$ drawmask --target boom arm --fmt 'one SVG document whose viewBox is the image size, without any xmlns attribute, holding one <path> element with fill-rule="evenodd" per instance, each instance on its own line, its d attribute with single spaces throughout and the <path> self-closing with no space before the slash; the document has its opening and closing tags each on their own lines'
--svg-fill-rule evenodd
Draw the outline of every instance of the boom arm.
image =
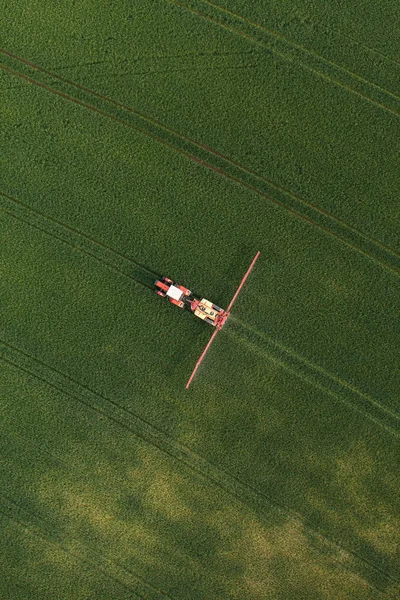
<svg viewBox="0 0 400 600">
<path fill-rule="evenodd" d="M 237 298 L 237 297 L 243 286 L 254 266 L 260 254 L 260 251 L 258 251 L 255 256 L 252 262 L 244 276 L 227 308 L 227 317 L 229 316 L 229 312 Z M 185 387 L 185 389 L 188 389 L 194 377 L 196 372 L 213 341 L 220 328 L 217 328 L 213 333 L 210 339 L 197 362 L 193 370 Z"/>
</svg>

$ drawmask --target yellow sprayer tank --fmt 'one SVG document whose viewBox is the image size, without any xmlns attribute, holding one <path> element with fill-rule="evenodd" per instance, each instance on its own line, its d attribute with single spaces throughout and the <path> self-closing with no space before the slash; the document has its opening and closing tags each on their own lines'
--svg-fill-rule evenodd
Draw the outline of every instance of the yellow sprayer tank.
<svg viewBox="0 0 400 600">
<path fill-rule="evenodd" d="M 215 309 L 213 303 L 203 298 L 199 303 L 194 313 L 195 315 L 203 320 L 207 320 L 210 321 L 215 322 L 219 313 L 219 311 Z"/>
</svg>

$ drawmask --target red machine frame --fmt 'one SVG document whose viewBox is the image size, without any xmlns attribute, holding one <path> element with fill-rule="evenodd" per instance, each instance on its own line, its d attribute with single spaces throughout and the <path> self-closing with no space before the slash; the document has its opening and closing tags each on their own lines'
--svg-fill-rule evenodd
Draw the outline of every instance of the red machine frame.
<svg viewBox="0 0 400 600">
<path fill-rule="evenodd" d="M 191 374 L 185 387 L 185 389 L 188 389 L 200 365 L 211 345 L 216 335 L 226 321 L 229 316 L 232 307 L 237 298 L 237 297 L 254 266 L 260 254 L 260 251 L 258 251 L 244 276 L 227 308 L 223 322 L 220 326 L 217 326 L 210 339 L 198 360 Z"/>
</svg>

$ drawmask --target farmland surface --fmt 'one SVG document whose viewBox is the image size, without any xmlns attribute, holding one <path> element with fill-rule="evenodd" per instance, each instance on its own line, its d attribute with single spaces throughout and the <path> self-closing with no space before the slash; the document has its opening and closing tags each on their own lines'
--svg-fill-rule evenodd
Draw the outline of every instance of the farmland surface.
<svg viewBox="0 0 400 600">
<path fill-rule="evenodd" d="M 59 3 L 48 0 L 0 0 L 0 597 L 6 600 L 129 600 L 394 600 L 400 597 L 400 471 L 399 350 L 400 244 L 399 175 L 400 141 L 400 10 L 397 0 L 341 2 L 286 0 L 157 0 Z M 227 306 L 257 249 L 262 253 L 223 330 L 218 334 L 188 391 L 184 385 L 211 332 L 208 326 L 156 296 L 152 290 L 155 277 L 165 274 L 221 306 Z"/>
</svg>

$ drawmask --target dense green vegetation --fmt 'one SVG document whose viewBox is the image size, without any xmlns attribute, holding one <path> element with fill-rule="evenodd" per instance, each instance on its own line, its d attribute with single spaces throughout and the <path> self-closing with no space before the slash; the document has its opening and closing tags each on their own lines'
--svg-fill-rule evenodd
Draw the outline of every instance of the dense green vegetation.
<svg viewBox="0 0 400 600">
<path fill-rule="evenodd" d="M 112 10 L 84 0 L 76 6 L 42 2 L 1 3 L 0 87 L 0 307 L 0 481 L 1 555 L 5 557 L 0 592 L 5 598 L 82 598 L 277 599 L 396 598 L 400 592 L 399 413 L 395 393 L 399 385 L 398 297 L 400 291 L 398 241 L 398 70 L 395 33 L 391 34 L 395 2 L 382 4 L 379 21 L 365 0 L 365 9 L 338 12 L 318 1 L 304 9 L 300 3 L 173 1 L 116 2 Z M 150 291 L 155 274 L 166 274 L 225 307 L 257 249 L 262 255 L 228 322 L 215 341 L 189 392 L 184 390 L 186 380 L 211 331 L 188 313 L 171 307 Z"/>
</svg>

